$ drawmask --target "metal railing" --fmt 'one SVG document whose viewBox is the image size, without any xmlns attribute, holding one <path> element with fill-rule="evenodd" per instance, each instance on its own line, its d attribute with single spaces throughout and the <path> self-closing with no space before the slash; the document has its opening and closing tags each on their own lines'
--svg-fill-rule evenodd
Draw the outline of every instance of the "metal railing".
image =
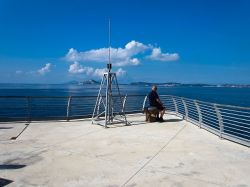
<svg viewBox="0 0 250 187">
<path fill-rule="evenodd" d="M 205 129 L 219 136 L 219 137 L 243 144 L 250 147 L 250 107 L 243 107 L 219 104 L 200 101 L 186 98 L 169 95 L 161 95 L 160 97 L 162 102 L 164 103 L 168 111 L 172 111 L 177 115 L 201 128 Z M 146 101 L 144 104 L 146 105 Z"/>
<path fill-rule="evenodd" d="M 96 100 L 97 96 L 80 96 L 58 97 L 36 96 L 29 97 L 21 96 L 0 96 L 0 122 L 17 121 L 24 121 L 49 120 L 64 120 L 77 119 L 91 117 L 92 115 Z M 128 96 L 122 96 L 124 101 L 123 106 L 124 106 L 123 110 L 127 113 L 132 113 L 141 112 L 141 107 L 143 103 L 144 95 L 132 95 Z M 113 97 L 115 103 L 118 97 Z"/>
<path fill-rule="evenodd" d="M 161 95 L 160 98 L 167 108 L 167 111 L 173 112 L 184 119 L 191 122 L 201 128 L 203 128 L 217 135 L 221 138 L 225 138 L 245 145 L 250 146 L 250 108 L 217 104 L 179 97 L 170 95 Z M 27 122 L 39 120 L 67 120 L 91 117 L 96 101 L 96 96 L 80 96 L 58 97 L 41 97 L 5 96 L 0 96 L 0 122 L 17 121 L 27 121 Z M 142 111 L 142 106 L 148 105 L 148 101 L 145 95 L 129 95 L 127 96 L 123 96 L 124 102 L 123 104 L 125 113 L 136 113 Z"/>
</svg>

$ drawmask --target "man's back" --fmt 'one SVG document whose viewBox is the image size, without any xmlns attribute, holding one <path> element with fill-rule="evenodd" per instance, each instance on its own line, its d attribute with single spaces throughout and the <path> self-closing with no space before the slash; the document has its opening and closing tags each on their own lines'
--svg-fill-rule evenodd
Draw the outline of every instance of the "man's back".
<svg viewBox="0 0 250 187">
<path fill-rule="evenodd" d="M 157 93 L 158 92 L 152 91 L 148 94 L 148 97 L 150 106 L 157 106 L 158 104 L 157 100 L 159 97 Z"/>
</svg>

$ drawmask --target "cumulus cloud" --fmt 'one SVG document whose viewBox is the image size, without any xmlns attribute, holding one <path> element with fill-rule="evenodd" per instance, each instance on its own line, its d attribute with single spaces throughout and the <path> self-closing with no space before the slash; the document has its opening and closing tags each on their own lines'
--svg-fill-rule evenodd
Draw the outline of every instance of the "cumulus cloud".
<svg viewBox="0 0 250 187">
<path fill-rule="evenodd" d="M 120 67 L 130 65 L 136 66 L 142 63 L 140 59 L 145 59 L 155 61 L 175 61 L 179 59 L 179 57 L 178 53 L 162 53 L 161 48 L 148 44 L 147 45 L 137 41 L 131 40 L 133 41 L 128 42 L 123 48 L 119 47 L 120 48 L 111 48 L 110 52 L 111 54 L 111 62 L 112 62 L 114 66 L 118 66 Z M 64 58 L 66 61 L 73 62 L 77 61 L 78 62 L 101 62 L 106 63 L 108 62 L 108 58 L 109 48 L 104 48 L 88 50 L 88 51 L 79 52 L 75 49 L 71 48 L 68 52 Z M 145 53 L 152 53 L 149 55 L 145 56 Z"/>
<path fill-rule="evenodd" d="M 102 77 L 105 72 L 107 72 L 107 69 L 105 68 L 101 69 L 97 68 L 95 69 L 92 67 L 86 67 L 82 66 L 79 62 L 75 61 L 74 63 L 70 65 L 68 72 L 72 74 L 83 74 L 94 77 Z M 116 73 L 117 73 L 117 76 L 122 76 L 127 72 L 121 68 L 119 68 Z"/>
<path fill-rule="evenodd" d="M 153 48 L 151 55 L 147 56 L 146 58 L 151 60 L 158 61 L 162 61 L 166 62 L 171 61 L 175 61 L 179 59 L 179 57 L 178 53 L 171 53 L 173 54 L 167 53 L 162 53 L 161 48 Z"/>
<path fill-rule="evenodd" d="M 94 70 L 92 67 L 83 67 L 83 66 L 79 64 L 80 63 L 76 61 L 71 65 L 70 66 L 68 71 L 70 71 L 68 72 L 73 74 L 86 73 L 88 75 L 92 73 Z"/>
<path fill-rule="evenodd" d="M 51 63 L 47 63 L 45 66 L 38 70 L 37 71 L 38 74 L 43 75 L 44 75 L 51 71 L 51 67 L 52 67 Z"/>
<path fill-rule="evenodd" d="M 101 69 L 95 69 L 95 70 L 92 75 L 98 77 L 102 77 L 105 72 L 107 72 L 107 69 L 105 68 Z"/>
<path fill-rule="evenodd" d="M 145 45 L 142 43 L 136 41 L 132 41 L 128 43 L 127 43 L 124 48 L 111 48 L 110 52 L 111 54 L 111 60 L 114 66 L 136 65 L 140 65 L 140 60 L 134 56 L 141 54 L 152 47 L 149 45 Z M 66 60 L 71 62 L 75 61 L 88 62 L 102 62 L 106 63 L 108 62 L 108 58 L 109 48 L 92 49 L 92 50 L 81 52 L 79 52 L 75 49 L 71 48 L 68 52 L 65 57 Z"/>
</svg>

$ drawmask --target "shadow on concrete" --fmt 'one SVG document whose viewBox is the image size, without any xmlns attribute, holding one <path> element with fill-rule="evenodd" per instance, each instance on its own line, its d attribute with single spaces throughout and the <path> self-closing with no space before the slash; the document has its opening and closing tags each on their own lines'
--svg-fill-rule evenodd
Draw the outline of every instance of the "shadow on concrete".
<svg viewBox="0 0 250 187">
<path fill-rule="evenodd" d="M 184 120 L 182 119 L 177 119 L 179 118 L 175 119 L 169 119 L 162 121 L 165 122 L 179 122 Z"/>
<path fill-rule="evenodd" d="M 13 181 L 8 179 L 0 178 L 0 187 L 6 186 L 7 185 L 13 182 L 15 181 Z"/>
<path fill-rule="evenodd" d="M 3 164 L 1 165 L 0 163 L 0 170 L 13 169 L 20 169 L 26 167 L 26 165 L 21 165 L 23 164 L 19 165 L 21 164 Z"/>
<path fill-rule="evenodd" d="M 0 131 L 2 129 L 12 129 L 14 127 L 0 127 Z"/>
</svg>

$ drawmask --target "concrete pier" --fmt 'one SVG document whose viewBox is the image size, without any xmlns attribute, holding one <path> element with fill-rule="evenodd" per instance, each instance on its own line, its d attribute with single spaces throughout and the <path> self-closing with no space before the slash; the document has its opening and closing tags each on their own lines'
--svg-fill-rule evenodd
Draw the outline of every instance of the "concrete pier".
<svg viewBox="0 0 250 187">
<path fill-rule="evenodd" d="M 245 187 L 250 186 L 250 148 L 225 140 L 221 139 L 213 134 L 171 114 L 165 115 L 165 122 L 161 123 L 145 123 L 143 115 L 140 114 L 128 115 L 128 120 L 133 124 L 130 126 L 112 126 L 106 129 L 97 125 L 91 125 L 90 119 L 72 121 L 68 122 L 62 121 L 32 122 L 31 124 L 17 123 L 0 124 L 0 184 L 10 187 L 15 186 L 21 187 L 36 186 L 44 186 L 67 187 L 82 186 L 86 187 L 91 186 L 108 186 L 112 187 L 121 186 L 174 186 L 179 187 L 186 186 L 191 187 L 220 186 Z M 18 137 L 14 140 L 9 140 L 13 137 Z"/>
</svg>

